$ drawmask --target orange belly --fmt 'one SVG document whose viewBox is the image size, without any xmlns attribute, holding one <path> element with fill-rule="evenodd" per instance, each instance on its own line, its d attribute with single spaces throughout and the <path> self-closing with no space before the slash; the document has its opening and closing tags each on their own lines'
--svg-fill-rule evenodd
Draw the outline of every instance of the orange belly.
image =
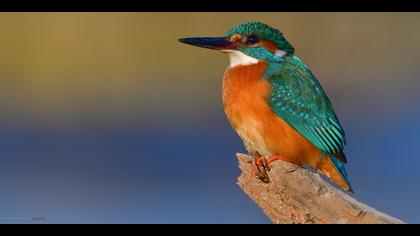
<svg viewBox="0 0 420 236">
<path fill-rule="evenodd" d="M 225 112 L 231 124 L 243 141 L 248 152 L 255 156 L 264 156 L 269 157 L 273 155 L 280 155 L 295 163 L 310 166 L 315 168 L 320 161 L 321 151 L 305 138 L 296 131 L 286 122 L 275 114 L 268 104 L 268 100 L 271 92 L 271 87 L 269 83 L 266 79 L 260 79 L 267 66 L 265 62 L 261 62 L 251 65 L 237 66 L 226 70 L 223 82 L 223 103 Z"/>
</svg>

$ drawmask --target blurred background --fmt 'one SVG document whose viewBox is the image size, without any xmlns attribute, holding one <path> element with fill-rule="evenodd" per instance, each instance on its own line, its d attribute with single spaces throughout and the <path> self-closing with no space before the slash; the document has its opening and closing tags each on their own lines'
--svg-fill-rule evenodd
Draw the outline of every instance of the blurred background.
<svg viewBox="0 0 420 236">
<path fill-rule="evenodd" d="M 271 223 L 259 207 L 246 196 L 236 184 L 236 178 L 239 174 L 235 152 L 246 152 L 241 141 L 226 120 L 221 103 L 221 82 L 228 59 L 221 53 L 180 44 L 178 38 L 192 36 L 221 36 L 232 26 L 247 21 L 261 21 L 280 29 L 296 49 L 296 53 L 313 71 L 330 97 L 347 135 L 348 172 L 357 198 L 369 205 L 410 223 L 420 223 L 420 177 L 418 148 L 420 144 L 420 65 L 420 14 L 416 13 L 0 13 L 0 223 Z"/>
</svg>

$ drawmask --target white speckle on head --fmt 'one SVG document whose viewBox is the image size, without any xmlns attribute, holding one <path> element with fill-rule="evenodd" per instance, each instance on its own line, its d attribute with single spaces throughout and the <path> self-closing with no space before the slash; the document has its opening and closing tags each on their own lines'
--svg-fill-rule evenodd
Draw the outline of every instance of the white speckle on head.
<svg viewBox="0 0 420 236">
<path fill-rule="evenodd" d="M 247 65 L 254 64 L 258 63 L 259 60 L 253 57 L 251 57 L 247 55 L 240 51 L 236 50 L 223 50 L 222 52 L 226 53 L 228 57 L 230 63 L 230 67 L 234 67 L 238 65 Z"/>
<path fill-rule="evenodd" d="M 278 57 L 282 57 L 287 54 L 287 52 L 277 49 L 275 53 L 276 56 Z"/>
</svg>

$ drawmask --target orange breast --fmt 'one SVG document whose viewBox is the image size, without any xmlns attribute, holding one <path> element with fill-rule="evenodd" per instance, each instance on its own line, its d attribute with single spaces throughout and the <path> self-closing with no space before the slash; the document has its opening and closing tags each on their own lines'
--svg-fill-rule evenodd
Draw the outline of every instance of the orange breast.
<svg viewBox="0 0 420 236">
<path fill-rule="evenodd" d="M 286 122 L 275 114 L 268 104 L 268 100 L 271 92 L 271 87 L 269 83 L 266 79 L 259 79 L 268 65 L 264 62 L 260 62 L 252 65 L 237 66 L 226 70 L 223 82 L 223 103 L 225 112 L 231 124 L 243 141 L 248 151 L 255 156 L 260 155 L 264 156 L 281 155 L 285 156 L 292 161 L 305 165 L 314 166 L 318 163 L 321 152 L 311 143 L 297 132 Z"/>
</svg>

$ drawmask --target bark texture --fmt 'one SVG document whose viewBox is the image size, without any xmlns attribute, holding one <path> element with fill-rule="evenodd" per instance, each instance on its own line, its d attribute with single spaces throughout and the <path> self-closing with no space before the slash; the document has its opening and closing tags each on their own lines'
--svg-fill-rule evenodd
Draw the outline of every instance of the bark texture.
<svg viewBox="0 0 420 236">
<path fill-rule="evenodd" d="M 372 208 L 360 202 L 323 180 L 320 175 L 290 163 L 282 161 L 275 161 L 269 173 L 270 183 L 266 184 L 258 180 L 251 174 L 251 168 L 252 157 L 247 155 L 238 153 L 239 168 L 242 172 L 238 179 L 238 184 L 248 196 L 252 199 L 262 208 L 265 213 L 274 223 L 323 224 L 328 224 L 332 223 L 339 224 L 400 224 L 404 222 Z"/>
</svg>

